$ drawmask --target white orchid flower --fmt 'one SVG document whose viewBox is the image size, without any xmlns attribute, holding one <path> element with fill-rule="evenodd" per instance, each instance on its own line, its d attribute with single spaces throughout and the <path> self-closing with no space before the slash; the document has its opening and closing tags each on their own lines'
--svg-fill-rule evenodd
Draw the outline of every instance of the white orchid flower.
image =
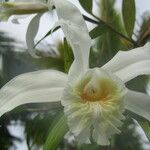
<svg viewBox="0 0 150 150">
<path fill-rule="evenodd" d="M 115 57 L 103 66 L 99 68 L 89 68 L 89 54 L 91 42 L 86 25 L 79 10 L 71 3 L 65 0 L 55 0 L 54 3 L 60 22 L 56 25 L 60 25 L 73 50 L 74 56 L 74 61 L 69 71 L 68 75 L 59 71 L 47 70 L 38 71 L 17 76 L 5 85 L 0 92 L 0 116 L 18 106 L 26 103 L 49 102 L 56 104 L 60 102 L 64 107 L 64 111 L 67 118 L 70 131 L 76 138 L 79 143 L 90 143 L 91 136 L 95 142 L 101 145 L 110 145 L 109 139 L 113 135 L 121 132 L 119 128 L 121 127 L 124 117 L 123 111 L 128 110 L 141 116 L 150 121 L 150 97 L 143 93 L 129 90 L 125 85 L 125 83 L 138 76 L 143 74 L 150 75 L 150 45 L 149 43 L 144 46 L 126 52 L 120 51 L 117 53 Z"/>
</svg>

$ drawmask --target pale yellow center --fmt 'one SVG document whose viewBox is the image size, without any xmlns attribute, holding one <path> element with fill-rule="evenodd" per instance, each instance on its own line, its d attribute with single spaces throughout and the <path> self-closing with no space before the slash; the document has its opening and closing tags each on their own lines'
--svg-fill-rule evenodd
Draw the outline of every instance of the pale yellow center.
<svg viewBox="0 0 150 150">
<path fill-rule="evenodd" d="M 112 97 L 117 94 L 117 85 L 115 84 L 116 83 L 108 79 L 100 79 L 102 80 L 98 80 L 94 83 L 90 82 L 85 85 L 82 92 L 81 93 L 81 98 L 86 101 L 106 101 Z"/>
<path fill-rule="evenodd" d="M 86 78 L 83 77 L 78 83 L 75 89 L 76 89 L 76 91 L 83 101 L 96 102 L 94 101 L 106 102 L 108 100 L 118 96 L 119 93 L 120 95 L 120 91 L 118 86 L 116 82 L 107 76 L 101 76 L 93 75 L 91 76 Z"/>
</svg>

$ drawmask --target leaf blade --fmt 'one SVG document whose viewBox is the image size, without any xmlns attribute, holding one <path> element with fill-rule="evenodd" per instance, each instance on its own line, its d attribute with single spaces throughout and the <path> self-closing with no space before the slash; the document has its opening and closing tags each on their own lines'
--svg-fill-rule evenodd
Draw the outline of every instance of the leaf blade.
<svg viewBox="0 0 150 150">
<path fill-rule="evenodd" d="M 64 65 L 65 71 L 67 74 L 69 70 L 72 63 L 74 59 L 72 50 L 67 41 L 65 37 L 64 39 Z"/>
<path fill-rule="evenodd" d="M 98 26 L 91 30 L 90 33 L 89 33 L 91 38 L 94 39 L 96 38 L 104 33 L 106 33 L 108 31 L 107 27 L 106 27 L 103 25 L 99 26 Z"/>
<path fill-rule="evenodd" d="M 51 35 L 52 31 L 52 29 L 50 30 L 37 42 L 34 46 L 34 48 L 43 40 L 48 36 Z M 60 27 L 55 27 L 57 28 L 53 29 L 53 32 L 57 31 Z"/>
<path fill-rule="evenodd" d="M 147 121 L 141 122 L 143 121 L 138 121 L 138 122 L 142 128 L 149 141 L 150 141 L 150 122 L 146 120 Z"/>
<path fill-rule="evenodd" d="M 123 19 L 126 31 L 129 37 L 131 38 L 133 32 L 135 21 L 136 10 L 135 5 L 135 0 L 123 0 L 122 7 L 122 9 Z"/>
<path fill-rule="evenodd" d="M 61 141 L 68 130 L 68 128 L 66 118 L 63 114 L 60 114 L 56 120 L 55 120 L 53 125 L 52 126 L 52 130 L 51 128 L 47 138 L 46 142 L 45 142 L 43 150 L 55 150 L 59 144 L 60 142 Z"/>
<path fill-rule="evenodd" d="M 79 1 L 81 5 L 87 12 L 92 13 L 92 9 L 93 5 L 92 0 L 79 0 Z"/>
</svg>

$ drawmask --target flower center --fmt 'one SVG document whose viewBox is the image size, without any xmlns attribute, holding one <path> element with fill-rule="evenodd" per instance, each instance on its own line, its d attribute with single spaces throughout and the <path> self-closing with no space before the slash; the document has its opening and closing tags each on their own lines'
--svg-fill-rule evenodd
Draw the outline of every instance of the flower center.
<svg viewBox="0 0 150 150">
<path fill-rule="evenodd" d="M 88 82 L 90 83 L 87 83 L 83 89 L 82 93 L 81 94 L 81 98 L 86 101 L 104 101 L 102 102 L 106 101 L 117 94 L 117 86 L 114 82 L 109 79 L 101 78 L 103 79 L 96 79 L 98 80 L 94 82 L 93 79 Z"/>
<path fill-rule="evenodd" d="M 118 87 L 118 84 L 107 74 L 102 70 L 102 71 L 95 71 L 91 73 L 93 74 L 88 74 L 84 75 L 78 83 L 76 88 L 79 96 L 80 96 L 82 100 L 91 102 L 95 102 L 97 101 L 101 102 L 105 102 L 109 100 L 119 96 L 120 94 L 120 87 Z"/>
</svg>

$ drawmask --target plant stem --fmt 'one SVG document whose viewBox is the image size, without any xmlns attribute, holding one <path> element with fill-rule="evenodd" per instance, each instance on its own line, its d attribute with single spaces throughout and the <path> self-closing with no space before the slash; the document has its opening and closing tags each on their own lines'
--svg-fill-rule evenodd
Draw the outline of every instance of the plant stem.
<svg viewBox="0 0 150 150">
<path fill-rule="evenodd" d="M 84 15 L 83 16 L 85 20 L 98 25 L 104 25 L 105 26 L 113 32 L 126 40 L 131 43 L 134 47 L 138 47 L 138 45 L 134 40 L 129 38 L 123 34 L 117 31 L 111 26 L 104 21 L 99 18 L 93 14 L 91 14 L 92 16 L 98 20 L 98 21 L 92 19 Z"/>
<path fill-rule="evenodd" d="M 96 19 L 98 20 L 95 20 L 84 15 L 83 14 L 83 18 L 87 21 L 97 25 L 103 25 L 116 34 L 123 38 L 127 41 L 131 43 L 134 47 L 138 47 L 139 46 L 134 40 L 129 38 L 123 34 L 117 31 L 111 26 L 104 21 L 99 18 L 93 14 L 90 14 Z M 51 29 L 48 33 L 47 31 L 47 34 L 43 37 L 36 43 L 34 47 L 35 47 L 45 38 L 49 35 L 51 34 Z M 57 27 L 54 31 L 55 31 L 61 27 Z"/>
</svg>

